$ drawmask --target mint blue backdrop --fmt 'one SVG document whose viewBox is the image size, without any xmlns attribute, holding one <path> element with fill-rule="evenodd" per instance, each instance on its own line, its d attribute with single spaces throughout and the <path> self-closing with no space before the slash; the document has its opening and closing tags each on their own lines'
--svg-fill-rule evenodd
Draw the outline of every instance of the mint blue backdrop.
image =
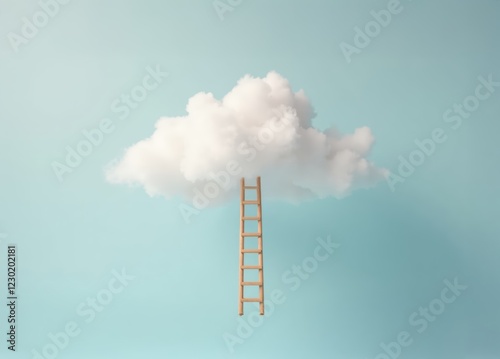
<svg viewBox="0 0 500 359">
<path fill-rule="evenodd" d="M 383 346 L 396 357 L 412 359 L 491 359 L 500 357 L 500 312 L 499 135 L 500 87 L 494 87 L 490 97 L 476 104 L 457 129 L 442 114 L 475 93 L 480 77 L 500 82 L 500 1 L 491 0 L 401 1 L 399 13 L 347 61 L 341 43 L 354 46 L 355 26 L 364 31 L 376 11 L 387 9 L 389 1 L 226 1 L 220 17 L 211 0 L 181 1 L 71 1 L 51 10 L 54 14 L 32 38 L 19 43 L 23 21 L 42 9 L 37 1 L 0 1 L 0 232 L 0 301 L 6 301 L 6 250 L 9 243 L 18 244 L 17 354 L 7 350 L 7 306 L 0 310 L 1 357 L 36 358 L 33 349 L 48 358 L 316 358 L 341 359 L 390 358 Z M 245 330 L 237 315 L 239 199 L 218 208 L 203 210 L 187 224 L 179 214 L 180 199 L 151 198 L 141 189 L 107 184 L 102 171 L 125 148 L 151 135 L 158 117 L 183 115 L 188 98 L 200 91 L 212 92 L 220 99 L 245 73 L 260 77 L 273 69 L 288 79 L 295 90 L 304 89 L 318 114 L 314 123 L 319 130 L 334 126 L 346 134 L 361 126 L 370 126 L 377 141 L 369 159 L 399 176 L 402 161 L 418 148 L 414 140 L 430 139 L 434 130 L 441 128 L 447 138 L 408 175 L 392 186 L 384 182 L 340 200 L 331 198 L 294 205 L 263 200 L 266 294 L 279 289 L 285 299 L 268 315 Z M 82 131 L 96 128 L 104 117 L 113 119 L 114 128 L 99 145 L 59 182 L 51 164 L 55 161 L 64 162 L 68 145 L 74 149 L 83 138 Z M 109 109 L 114 100 L 142 82 L 148 67 L 159 66 L 170 75 L 122 121 Z M 328 238 L 341 245 L 295 290 L 281 276 L 313 254 L 319 238 Z M 109 303 L 95 311 L 93 320 L 78 314 L 77 308 L 97 296 Z M 107 290 L 112 279 L 123 268 L 132 279 L 109 299 Z M 441 297 L 446 279 L 462 286 L 453 302 L 445 303 Z M 426 317 L 426 326 L 411 324 L 412 314 L 429 307 L 440 315 Z M 58 335 L 69 324 L 74 336 Z"/>
</svg>

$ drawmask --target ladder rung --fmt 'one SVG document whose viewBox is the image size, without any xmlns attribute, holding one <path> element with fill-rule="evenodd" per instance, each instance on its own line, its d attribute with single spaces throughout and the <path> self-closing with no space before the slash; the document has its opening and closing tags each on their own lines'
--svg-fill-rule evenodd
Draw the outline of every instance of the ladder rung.
<svg viewBox="0 0 500 359">
<path fill-rule="evenodd" d="M 245 200 L 241 203 L 246 204 L 259 204 L 259 201 L 257 200 Z"/>
<path fill-rule="evenodd" d="M 243 282 L 242 285 L 247 286 L 262 286 L 262 282 Z"/>
<path fill-rule="evenodd" d="M 248 189 L 256 189 L 259 187 L 255 186 L 246 186 L 243 188 Z"/>
<path fill-rule="evenodd" d="M 262 266 L 258 265 L 245 265 L 241 266 L 241 269 L 262 269 Z"/>
<path fill-rule="evenodd" d="M 241 219 L 246 220 L 260 220 L 260 217 L 256 216 L 246 216 L 245 218 L 245 216 Z"/>
<path fill-rule="evenodd" d="M 242 298 L 241 301 L 244 302 L 261 302 L 261 299 L 259 298 Z"/>
<path fill-rule="evenodd" d="M 240 252 L 245 253 L 260 253 L 263 251 L 260 249 L 244 249 Z"/>
<path fill-rule="evenodd" d="M 261 233 L 259 232 L 252 232 L 254 233 L 249 232 L 247 233 L 242 233 L 242 236 L 245 237 L 260 237 L 261 235 Z"/>
</svg>

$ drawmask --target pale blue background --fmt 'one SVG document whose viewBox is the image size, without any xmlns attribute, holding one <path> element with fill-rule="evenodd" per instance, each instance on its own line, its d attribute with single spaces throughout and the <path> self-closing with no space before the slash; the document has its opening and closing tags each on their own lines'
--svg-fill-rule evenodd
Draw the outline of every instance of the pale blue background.
<svg viewBox="0 0 500 359">
<path fill-rule="evenodd" d="M 371 20 L 370 11 L 385 8 L 387 1 L 245 1 L 220 21 L 209 0 L 178 1 L 72 1 L 18 53 L 13 53 L 6 36 L 10 31 L 19 31 L 21 19 L 39 9 L 36 1 L 0 0 L 0 231 L 9 235 L 1 244 L 3 259 L 8 241 L 19 246 L 19 358 L 31 358 L 31 349 L 40 350 L 48 341 L 47 333 L 60 331 L 68 321 L 76 320 L 83 330 L 58 357 L 63 358 L 306 358 L 351 359 L 374 358 L 380 351 L 379 343 L 393 341 L 402 329 L 411 332 L 415 342 L 403 350 L 402 359 L 491 359 L 500 357 L 500 304 L 499 137 L 500 90 L 455 131 L 441 119 L 444 111 L 474 92 L 479 75 L 500 79 L 500 2 L 492 0 L 403 1 L 404 10 L 348 65 L 338 44 L 352 41 L 355 28 Z M 385 182 L 370 190 L 362 190 L 343 200 L 324 199 L 297 206 L 264 201 L 266 292 L 281 288 L 288 299 L 231 355 L 222 338 L 223 332 L 235 333 L 237 323 L 238 199 L 222 207 L 202 212 L 190 225 L 185 224 L 177 211 L 180 201 L 149 197 L 141 190 L 105 183 L 102 168 L 126 147 L 150 135 L 159 116 L 183 114 L 188 97 L 200 91 L 210 91 L 220 98 L 246 73 L 261 77 L 273 69 L 289 79 L 295 90 L 305 89 L 318 115 L 315 124 L 320 130 L 333 125 L 347 133 L 364 124 L 372 129 L 377 141 L 370 158 L 377 164 L 396 171 L 399 155 L 407 156 L 415 148 L 414 139 L 428 137 L 434 128 L 443 127 L 449 138 L 393 194 Z M 63 183 L 59 183 L 51 169 L 52 160 L 63 160 L 66 145 L 74 146 L 82 139 L 81 130 L 95 127 L 103 117 L 112 116 L 109 109 L 112 100 L 140 82 L 147 66 L 157 64 L 170 73 L 170 77 L 99 146 Z M 456 277 L 469 288 L 421 335 L 408 325 L 408 315 L 439 295 L 443 279 Z M 74 313 L 77 305 L 107 286 L 111 270 L 124 267 L 137 278 L 89 325 Z M 330 236 L 342 246 L 295 292 L 281 282 L 281 274 L 313 252 L 316 237 Z M 0 260 L 0 288 L 5 288 L 5 262 Z M 6 311 L 1 309 L 0 332 L 6 331 Z M 1 355 L 9 358 L 2 333 Z"/>
</svg>

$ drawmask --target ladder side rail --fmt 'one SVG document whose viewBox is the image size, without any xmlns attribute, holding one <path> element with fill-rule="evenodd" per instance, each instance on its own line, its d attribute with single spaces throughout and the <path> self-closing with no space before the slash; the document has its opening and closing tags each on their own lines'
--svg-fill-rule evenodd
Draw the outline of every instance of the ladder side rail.
<svg viewBox="0 0 500 359">
<path fill-rule="evenodd" d="M 259 217 L 258 222 L 258 228 L 257 232 L 259 233 L 258 242 L 258 248 L 260 251 L 258 255 L 260 268 L 259 271 L 259 280 L 260 284 L 259 288 L 260 306 L 260 315 L 264 315 L 264 293 L 263 262 L 263 249 L 262 226 L 262 215 L 261 192 L 261 184 L 260 177 L 257 177 L 257 200 L 258 204 L 257 211 L 257 217 Z"/>
<path fill-rule="evenodd" d="M 243 235 L 244 231 L 244 208 L 245 188 L 244 190 L 245 183 L 244 178 L 241 178 L 240 199 L 240 251 L 239 260 L 240 264 L 239 273 L 239 315 L 243 315 L 243 298 L 244 292 L 243 287 L 244 275 L 243 271 L 244 271 L 243 267 L 244 263 L 244 252 L 243 254 L 244 246 L 244 239 Z"/>
</svg>

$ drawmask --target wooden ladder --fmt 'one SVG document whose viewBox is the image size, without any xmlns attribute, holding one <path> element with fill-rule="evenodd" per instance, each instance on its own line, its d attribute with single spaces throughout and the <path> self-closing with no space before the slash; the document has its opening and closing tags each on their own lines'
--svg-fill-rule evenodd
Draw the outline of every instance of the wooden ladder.
<svg viewBox="0 0 500 359">
<path fill-rule="evenodd" d="M 243 315 L 244 309 L 244 302 L 258 302 L 260 305 L 260 315 L 264 315 L 264 292 L 263 269 L 263 257 L 262 234 L 262 219 L 261 196 L 261 186 L 260 177 L 257 177 L 256 186 L 245 186 L 245 178 L 241 178 L 240 199 L 241 197 L 240 212 L 240 273 L 239 278 L 240 282 L 239 297 L 239 316 Z M 244 286 L 259 286 L 259 298 L 244 298 Z M 245 281 L 244 271 L 248 269 L 258 270 L 258 282 L 251 282 Z M 254 253 L 258 254 L 258 265 L 245 265 L 245 253 Z M 245 232 L 245 221 L 257 221 L 258 227 L 257 232 L 251 233 Z M 258 247 L 249 249 L 245 247 L 245 237 L 258 237 Z M 245 216 L 245 205 L 257 205 L 257 216 Z M 245 200 L 246 189 L 256 190 L 256 200 Z"/>
</svg>

